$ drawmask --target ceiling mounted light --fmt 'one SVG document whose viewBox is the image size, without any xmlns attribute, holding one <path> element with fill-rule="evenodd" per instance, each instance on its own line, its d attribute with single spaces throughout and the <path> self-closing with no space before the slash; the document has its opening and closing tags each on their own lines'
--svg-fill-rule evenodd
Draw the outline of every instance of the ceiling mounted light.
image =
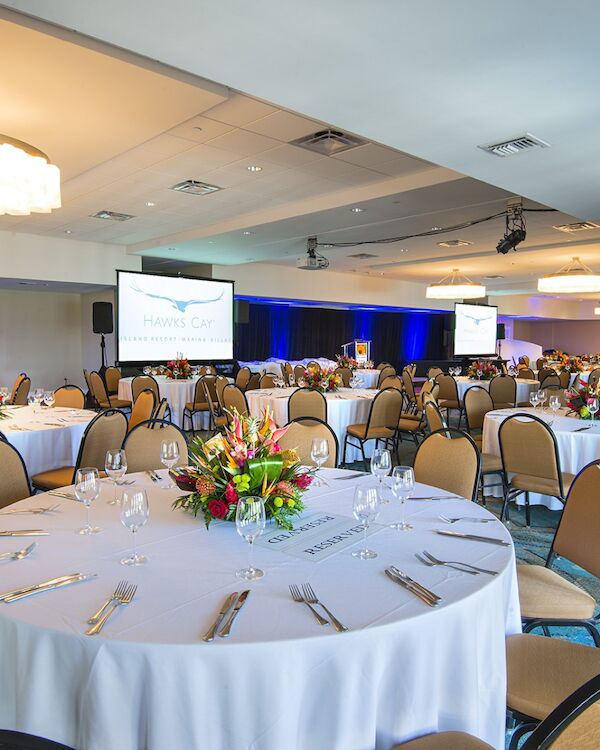
<svg viewBox="0 0 600 750">
<path fill-rule="evenodd" d="M 353 213 L 360 213 L 365 211 L 365 209 L 360 207 L 353 207 L 349 210 Z"/>
<path fill-rule="evenodd" d="M 251 172 L 261 172 L 263 168 L 261 166 L 255 165 L 249 165 L 248 167 L 247 165 L 247 170 Z"/>
<path fill-rule="evenodd" d="M 600 303 L 599 301 L 598 306 L 597 305 L 594 309 L 594 315 L 600 315 Z"/>
<path fill-rule="evenodd" d="M 496 251 L 500 254 L 506 254 L 511 250 L 516 251 L 517 245 L 526 240 L 526 230 L 525 221 L 521 204 L 518 203 L 513 205 L 509 205 L 509 212 L 506 217 L 506 227 L 504 235 L 497 244 Z"/>
<path fill-rule="evenodd" d="M 558 272 L 546 275 L 538 280 L 538 291 L 549 293 L 563 294 L 584 293 L 595 293 L 600 292 L 600 274 L 595 273 L 577 257 L 573 257 L 571 262 L 562 267 Z"/>
<path fill-rule="evenodd" d="M 426 297 L 429 299 L 465 299 L 480 298 L 486 296 L 486 287 L 478 283 L 459 273 L 459 269 L 453 269 L 452 273 L 445 277 L 439 282 L 429 285 L 426 290 Z"/>
<path fill-rule="evenodd" d="M 58 167 L 50 163 L 47 155 L 31 145 L 4 135 L 0 134 L 0 215 L 6 214 L 15 216 L 28 215 L 32 213 L 50 213 L 52 209 L 61 208 L 60 183 L 60 171 Z"/>
</svg>

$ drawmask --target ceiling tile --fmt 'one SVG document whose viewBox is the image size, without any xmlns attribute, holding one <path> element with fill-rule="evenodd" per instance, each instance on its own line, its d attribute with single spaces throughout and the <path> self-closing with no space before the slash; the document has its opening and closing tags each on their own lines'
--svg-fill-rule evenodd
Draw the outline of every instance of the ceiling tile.
<svg viewBox="0 0 600 750">
<path fill-rule="evenodd" d="M 291 167 L 296 167 L 326 158 L 319 154 L 297 146 L 285 144 L 261 153 L 260 157 L 262 161 L 270 162 L 284 166 Z"/>
<path fill-rule="evenodd" d="M 169 135 L 175 136 L 199 143 L 203 143 L 211 139 L 224 134 L 235 128 L 235 126 L 226 124 L 200 115 L 186 121 L 167 131 Z"/>
<path fill-rule="evenodd" d="M 181 154 L 159 162 L 153 165 L 152 169 L 157 172 L 170 175 L 175 178 L 173 182 L 189 179 L 204 180 L 204 175 L 213 170 L 237 160 L 236 155 L 228 151 L 203 144 Z"/>
<path fill-rule="evenodd" d="M 341 177 L 345 174 L 349 175 L 353 174 L 356 175 L 363 171 L 360 167 L 349 164 L 328 157 L 310 164 L 300 166 L 298 170 L 312 175 L 328 179 L 336 179 Z"/>
<path fill-rule="evenodd" d="M 367 144 L 345 151 L 331 158 L 360 166 L 370 167 L 374 165 L 394 159 L 404 155 L 400 152 L 394 149 L 372 143 Z"/>
<path fill-rule="evenodd" d="M 436 167 L 424 161 L 410 157 L 401 156 L 388 162 L 380 163 L 371 167 L 373 171 L 390 176 L 397 177 L 423 171 L 427 169 L 435 169 Z"/>
<path fill-rule="evenodd" d="M 205 115 L 210 118 L 229 125 L 242 126 L 273 113 L 277 111 L 277 108 L 244 95 L 235 93 L 227 100 L 205 112 Z"/>
<path fill-rule="evenodd" d="M 186 151 L 194 147 L 195 142 L 190 139 L 185 139 L 185 137 L 177 137 L 173 135 L 169 133 L 164 133 L 143 143 L 139 147 L 142 151 L 155 154 L 158 158 L 167 158 Z"/>
<path fill-rule="evenodd" d="M 248 156 L 260 153 L 274 148 L 279 145 L 279 141 L 241 129 L 237 129 L 209 141 L 208 146 L 220 149 L 237 154 L 238 156 Z"/>
<path fill-rule="evenodd" d="M 245 129 L 255 133 L 265 135 L 286 142 L 314 133 L 327 127 L 321 123 L 283 110 L 276 112 L 246 125 Z"/>
</svg>

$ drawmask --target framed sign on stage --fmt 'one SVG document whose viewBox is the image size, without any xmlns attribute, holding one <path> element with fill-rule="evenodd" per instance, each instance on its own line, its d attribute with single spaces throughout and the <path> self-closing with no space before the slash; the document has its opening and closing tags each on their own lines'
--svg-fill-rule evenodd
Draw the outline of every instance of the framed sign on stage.
<svg viewBox="0 0 600 750">
<path fill-rule="evenodd" d="M 344 355 L 353 358 L 359 363 L 365 363 L 371 360 L 370 346 L 371 342 L 370 340 L 356 339 L 343 345 L 342 347 Z"/>
</svg>

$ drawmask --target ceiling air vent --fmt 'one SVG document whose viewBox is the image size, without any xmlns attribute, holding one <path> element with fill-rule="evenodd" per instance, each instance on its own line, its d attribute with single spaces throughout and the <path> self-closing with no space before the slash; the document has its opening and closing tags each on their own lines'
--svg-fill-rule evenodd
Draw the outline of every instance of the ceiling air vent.
<svg viewBox="0 0 600 750">
<path fill-rule="evenodd" d="M 219 191 L 223 188 L 195 180 L 189 179 L 173 185 L 170 189 L 179 192 L 195 195 L 205 195 Z"/>
<path fill-rule="evenodd" d="M 330 156 L 364 145 L 366 141 L 340 131 L 328 129 L 290 141 L 290 144 L 304 148 L 321 154 L 325 156 Z"/>
<path fill-rule="evenodd" d="M 377 255 L 363 252 L 347 256 L 353 258 L 364 260 L 378 257 Z"/>
<path fill-rule="evenodd" d="M 594 229 L 599 229 L 600 225 L 592 222 L 584 221 L 567 224 L 553 225 L 553 228 L 559 231 L 567 233 L 573 233 L 582 231 L 586 231 Z"/>
<path fill-rule="evenodd" d="M 534 148 L 545 148 L 550 146 L 550 144 L 527 132 L 525 135 L 501 142 L 492 144 L 477 146 L 481 149 L 499 157 L 504 157 L 512 155 Z"/>
<path fill-rule="evenodd" d="M 105 210 L 101 210 L 91 216 L 94 218 L 97 218 L 106 220 L 119 221 L 126 221 L 135 217 L 132 215 Z"/>
<path fill-rule="evenodd" d="M 457 239 L 452 240 L 443 241 L 437 243 L 438 246 L 446 248 L 458 247 L 465 246 L 470 246 L 474 242 Z"/>
</svg>

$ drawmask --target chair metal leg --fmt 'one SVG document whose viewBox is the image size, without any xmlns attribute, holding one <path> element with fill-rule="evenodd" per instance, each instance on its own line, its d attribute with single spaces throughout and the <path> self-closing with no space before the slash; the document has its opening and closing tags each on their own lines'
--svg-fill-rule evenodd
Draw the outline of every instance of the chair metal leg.
<svg viewBox="0 0 600 750">
<path fill-rule="evenodd" d="M 529 493 L 527 490 L 525 493 L 525 507 L 526 523 L 526 527 L 530 529 L 531 521 L 530 514 Z"/>
<path fill-rule="evenodd" d="M 343 455 L 342 462 L 342 466 L 346 468 L 346 451 L 348 439 L 348 435 L 346 434 L 344 438 Z"/>
<path fill-rule="evenodd" d="M 366 472 L 368 472 L 368 469 L 366 456 L 364 448 L 364 443 L 361 439 L 360 444 L 362 459 L 365 473 Z"/>
<path fill-rule="evenodd" d="M 533 731 L 537 725 L 532 723 L 525 723 L 517 726 L 513 732 L 511 738 L 509 746 L 509 750 L 518 750 L 519 743 L 521 739 L 524 735 L 529 733 Z"/>
</svg>

